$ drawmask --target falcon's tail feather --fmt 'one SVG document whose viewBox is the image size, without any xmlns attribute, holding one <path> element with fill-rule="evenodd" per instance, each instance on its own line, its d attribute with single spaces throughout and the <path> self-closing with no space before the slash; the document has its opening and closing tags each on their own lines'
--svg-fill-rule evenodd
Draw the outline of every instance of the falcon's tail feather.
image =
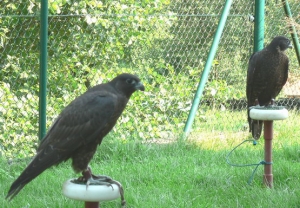
<svg viewBox="0 0 300 208">
<path fill-rule="evenodd" d="M 260 138 L 262 130 L 263 121 L 259 120 L 252 120 L 250 117 L 250 113 L 249 106 L 247 112 L 248 116 L 249 130 L 249 132 L 251 132 L 254 139 L 257 140 Z"/>
<path fill-rule="evenodd" d="M 39 175 L 48 168 L 60 162 L 56 156 L 55 160 L 52 156 L 54 154 L 58 154 L 55 152 L 51 152 L 50 154 L 44 149 L 36 155 L 30 163 L 21 174 L 12 184 L 10 188 L 6 197 L 6 199 L 10 201 L 11 200 L 21 191 L 23 187 Z"/>
<path fill-rule="evenodd" d="M 17 195 L 28 182 L 20 184 L 19 184 L 14 187 L 14 186 L 11 187 L 5 199 L 9 200 L 10 201 Z"/>
<path fill-rule="evenodd" d="M 260 138 L 262 130 L 263 122 L 264 121 L 258 120 L 252 120 L 252 126 L 251 130 L 253 138 L 256 140 L 258 140 Z"/>
</svg>

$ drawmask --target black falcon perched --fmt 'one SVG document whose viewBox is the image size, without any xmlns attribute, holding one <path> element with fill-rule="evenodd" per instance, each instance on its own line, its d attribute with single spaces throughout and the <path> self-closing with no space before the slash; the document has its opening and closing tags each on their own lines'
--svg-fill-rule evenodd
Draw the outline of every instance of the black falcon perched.
<svg viewBox="0 0 300 208">
<path fill-rule="evenodd" d="M 38 147 L 36 155 L 30 163 L 16 180 L 12 184 L 6 198 L 10 200 L 17 195 L 20 190 L 28 183 L 48 168 L 58 164 L 71 158 L 73 168 L 75 172 L 82 172 L 82 179 L 88 183 L 96 181 L 99 178 L 93 175 L 88 165 L 93 156 L 96 151 L 98 145 L 100 145 L 103 139 L 110 131 L 114 126 L 122 113 L 132 93 L 138 90 L 144 91 L 144 86 L 138 77 L 133 75 L 124 73 L 116 77 L 111 81 L 107 83 L 95 86 L 89 89 L 83 94 L 74 100 L 63 110 L 55 121 Z"/>
<path fill-rule="evenodd" d="M 262 125 L 263 121 L 256 120 L 252 120 L 249 114 L 250 112 L 249 107 L 254 106 L 258 104 L 261 106 L 267 106 L 271 103 L 273 106 L 273 101 L 280 92 L 282 88 L 285 84 L 287 80 L 288 76 L 289 60 L 284 51 L 288 48 L 292 48 L 290 40 L 283 36 L 278 36 L 273 39 L 269 45 L 262 50 L 257 52 L 253 53 L 249 61 L 247 76 L 247 82 L 246 89 L 247 99 L 249 131 L 252 132 L 253 139 L 259 139 L 262 129 Z"/>
</svg>

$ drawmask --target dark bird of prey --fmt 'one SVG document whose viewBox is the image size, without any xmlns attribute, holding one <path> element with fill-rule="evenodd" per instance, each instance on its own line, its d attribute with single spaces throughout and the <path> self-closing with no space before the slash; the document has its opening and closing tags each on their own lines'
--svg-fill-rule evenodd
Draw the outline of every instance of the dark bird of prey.
<svg viewBox="0 0 300 208">
<path fill-rule="evenodd" d="M 103 139 L 110 131 L 113 128 L 124 109 L 132 94 L 138 90 L 144 91 L 144 86 L 138 77 L 133 75 L 124 73 L 116 77 L 111 81 L 107 83 L 98 85 L 89 89 L 83 94 L 74 100 L 62 111 L 49 130 L 37 149 L 37 154 L 17 179 L 12 184 L 6 197 L 6 199 L 10 200 L 17 195 L 24 186 L 31 181 L 48 168 L 72 158 L 72 166 L 75 172 L 82 172 L 82 177 L 87 182 L 96 181 L 97 177 L 93 175 L 88 165 L 96 151 L 98 145 L 100 145 Z"/>
<path fill-rule="evenodd" d="M 290 40 L 283 36 L 278 36 L 273 39 L 269 45 L 262 50 L 257 52 L 253 53 L 249 61 L 247 76 L 247 84 L 246 89 L 248 109 L 248 115 L 249 131 L 252 132 L 253 139 L 259 139 L 261 134 L 263 121 L 256 120 L 252 120 L 249 115 L 250 112 L 249 107 L 254 106 L 258 104 L 261 106 L 268 106 L 269 104 L 274 105 L 274 100 L 279 93 L 286 82 L 288 77 L 289 60 L 284 51 L 288 48 L 292 48 Z"/>
</svg>

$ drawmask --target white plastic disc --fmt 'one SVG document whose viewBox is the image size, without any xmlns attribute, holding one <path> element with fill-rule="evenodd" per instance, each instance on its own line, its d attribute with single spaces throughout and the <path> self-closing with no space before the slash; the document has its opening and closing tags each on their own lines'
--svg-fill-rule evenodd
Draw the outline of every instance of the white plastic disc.
<svg viewBox="0 0 300 208">
<path fill-rule="evenodd" d="M 252 119 L 259 120 L 283 120 L 287 118 L 288 117 L 288 113 L 287 109 L 283 108 L 277 108 L 259 107 L 255 107 L 250 110 L 250 116 Z"/>
<path fill-rule="evenodd" d="M 95 202 L 108 201 L 114 200 L 120 197 L 119 187 L 117 185 L 113 184 L 112 183 L 112 188 L 111 186 L 103 185 L 90 185 L 89 184 L 88 189 L 85 184 L 77 184 L 70 181 L 74 180 L 75 179 L 68 179 L 63 185 L 63 194 L 67 197 L 76 200 L 91 202 Z"/>
</svg>

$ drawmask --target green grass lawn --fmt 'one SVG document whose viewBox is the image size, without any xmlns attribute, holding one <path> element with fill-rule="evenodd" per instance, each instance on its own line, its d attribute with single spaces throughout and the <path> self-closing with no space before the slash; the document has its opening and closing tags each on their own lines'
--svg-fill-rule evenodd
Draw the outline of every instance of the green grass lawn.
<svg viewBox="0 0 300 208">
<path fill-rule="evenodd" d="M 260 166 L 255 174 L 251 186 L 247 182 L 255 166 L 247 167 L 231 167 L 226 162 L 226 156 L 230 150 L 244 140 L 249 138 L 249 133 L 241 127 L 245 124 L 237 122 L 237 129 L 228 131 L 209 128 L 208 121 L 201 126 L 201 123 L 196 123 L 198 127 L 185 142 L 174 142 L 174 139 L 153 142 L 129 141 L 121 141 L 112 135 L 107 137 L 99 148 L 91 164 L 94 173 L 108 175 L 121 182 L 125 190 L 125 198 L 127 202 L 127 207 L 142 208 L 153 208 L 160 207 L 164 208 L 217 207 L 274 207 L 278 208 L 293 207 L 300 207 L 300 144 L 299 115 L 292 113 L 288 121 L 279 121 L 274 123 L 273 161 L 274 189 L 265 188 L 262 183 L 263 166 Z M 1 161 L 0 176 L 0 207 L 35 207 L 39 208 L 46 207 L 83 207 L 83 203 L 65 198 L 62 194 L 62 185 L 66 179 L 77 177 L 68 162 L 48 170 L 30 183 L 9 203 L 4 199 L 11 184 L 29 161 L 18 162 L 8 165 L 6 161 Z M 254 147 L 251 142 L 242 144 L 230 157 L 231 162 L 242 164 L 257 163 L 263 160 L 263 139 Z M 102 203 L 100 207 L 120 207 L 120 200 Z M 239 111 L 234 117 L 243 116 Z M 207 125 L 207 130 L 203 129 L 203 125 Z M 214 119 L 207 119 L 214 123 Z"/>
</svg>

